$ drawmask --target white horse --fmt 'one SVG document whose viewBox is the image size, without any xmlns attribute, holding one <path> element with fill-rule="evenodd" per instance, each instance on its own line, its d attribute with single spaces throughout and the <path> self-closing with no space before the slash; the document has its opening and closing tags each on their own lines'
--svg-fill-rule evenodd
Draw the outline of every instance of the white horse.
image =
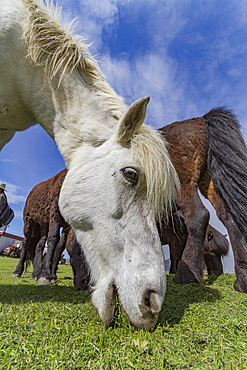
<svg viewBox="0 0 247 370">
<path fill-rule="evenodd" d="M 113 318 L 116 294 L 118 294 L 122 307 L 131 323 L 140 328 L 150 328 L 155 327 L 165 294 L 166 280 L 162 252 L 155 219 L 171 212 L 176 192 L 179 187 L 178 177 L 170 160 L 163 140 L 155 130 L 143 123 L 149 98 L 143 98 L 135 102 L 128 108 L 106 81 L 97 64 L 90 54 L 86 46 L 78 36 L 73 36 L 69 28 L 61 25 L 58 10 L 50 4 L 47 10 L 43 4 L 38 5 L 34 0 L 1 0 L 0 5 L 0 149 L 13 137 L 16 131 L 23 130 L 38 122 L 55 141 L 66 163 L 68 172 L 61 191 L 59 204 L 61 212 L 66 221 L 72 226 L 83 249 L 91 269 L 93 285 L 92 300 L 104 324 L 109 325 Z"/>
</svg>

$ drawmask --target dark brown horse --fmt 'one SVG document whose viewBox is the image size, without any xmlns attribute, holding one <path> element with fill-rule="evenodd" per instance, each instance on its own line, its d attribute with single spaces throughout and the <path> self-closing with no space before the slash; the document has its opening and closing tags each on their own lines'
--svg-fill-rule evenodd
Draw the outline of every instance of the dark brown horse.
<svg viewBox="0 0 247 370">
<path fill-rule="evenodd" d="M 63 170 L 52 178 L 38 184 L 32 189 L 26 201 L 23 214 L 24 224 L 24 238 L 21 256 L 13 276 L 20 277 L 24 269 L 24 262 L 27 260 L 32 260 L 34 269 L 32 276 L 37 279 L 39 284 L 48 283 L 56 277 L 52 273 L 52 262 L 54 251 L 60 239 L 60 229 L 62 228 L 66 229 L 67 225 L 60 213 L 58 205 L 58 201 L 60 190 L 66 174 L 66 170 Z M 43 252 L 46 242 L 48 247 L 46 257 L 42 263 Z"/>
<path fill-rule="evenodd" d="M 182 257 L 183 252 L 186 245 L 187 240 L 188 236 L 187 228 L 185 224 L 184 219 L 181 214 L 178 212 L 173 215 L 172 221 L 171 219 L 168 225 L 167 222 L 163 223 L 160 232 L 161 243 L 169 245 L 171 265 L 170 268 L 170 273 L 175 274 L 177 270 L 178 264 Z M 213 274 L 218 276 L 223 273 L 223 268 L 222 264 L 221 257 L 222 256 L 227 254 L 229 250 L 229 243 L 225 236 L 223 235 L 209 224 L 208 224 L 205 238 L 203 248 L 204 246 L 203 252 L 204 260 L 207 271 L 209 275 Z"/>
<path fill-rule="evenodd" d="M 235 117 L 230 111 L 223 108 L 215 108 L 204 116 L 170 124 L 159 130 L 169 145 L 169 154 L 178 174 L 181 184 L 181 193 L 178 197 L 177 205 L 184 215 L 188 233 L 187 242 L 175 276 L 173 280 L 178 283 L 202 282 L 204 265 L 203 258 L 203 248 L 209 217 L 209 212 L 204 206 L 198 194 L 198 187 L 201 192 L 211 203 L 215 209 L 218 216 L 228 231 L 234 255 L 236 278 L 234 288 L 241 292 L 247 292 L 247 155 L 245 143 L 240 131 L 239 125 Z"/>
<path fill-rule="evenodd" d="M 65 248 L 66 248 L 71 258 L 74 275 L 74 284 L 76 289 L 86 289 L 90 281 L 89 270 L 83 253 L 70 226 L 65 222 L 59 211 L 58 202 L 61 187 L 67 171 L 65 168 L 53 177 L 36 185 L 31 191 L 26 202 L 23 215 L 24 221 L 24 233 L 25 237 L 19 262 L 14 273 L 14 277 L 20 277 L 23 272 L 26 259 L 33 261 L 33 272 L 32 276 L 37 279 L 39 284 L 48 284 L 57 278 L 56 273 L 60 257 Z M 47 254 L 43 258 L 43 251 L 47 241 Z M 62 227 L 62 233 L 59 232 Z"/>
<path fill-rule="evenodd" d="M 20 260 L 13 275 L 20 277 L 24 269 L 24 262 L 27 260 L 32 260 L 34 269 L 33 272 L 33 277 L 38 279 L 39 283 L 48 282 L 56 277 L 51 272 L 51 263 L 56 245 L 57 245 L 60 239 L 60 229 L 66 227 L 66 224 L 59 211 L 58 203 L 58 199 L 61 187 L 67 171 L 64 171 L 47 180 L 36 185 L 31 191 L 26 201 L 23 214 L 24 224 L 24 234 L 25 238 L 23 244 Z M 47 241 L 48 248 L 46 257 L 42 264 L 43 251 Z"/>
</svg>

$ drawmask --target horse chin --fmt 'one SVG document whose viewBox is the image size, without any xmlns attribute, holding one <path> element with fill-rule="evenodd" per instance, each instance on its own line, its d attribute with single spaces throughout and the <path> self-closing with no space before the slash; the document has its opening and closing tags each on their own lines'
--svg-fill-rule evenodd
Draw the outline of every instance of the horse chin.
<svg viewBox="0 0 247 370">
<path fill-rule="evenodd" d="M 116 289 L 114 283 L 109 283 L 111 284 L 107 285 L 105 290 L 96 288 L 93 292 L 92 297 L 92 302 L 95 307 L 97 310 L 101 320 L 104 325 L 108 326 L 113 322 L 116 303 L 117 290 Z"/>
</svg>

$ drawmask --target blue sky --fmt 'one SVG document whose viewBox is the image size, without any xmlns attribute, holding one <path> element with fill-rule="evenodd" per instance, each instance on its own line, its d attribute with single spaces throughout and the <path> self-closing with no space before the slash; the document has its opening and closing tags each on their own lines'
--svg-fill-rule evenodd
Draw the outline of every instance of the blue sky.
<svg viewBox="0 0 247 370">
<path fill-rule="evenodd" d="M 114 0 L 57 0 L 57 4 L 62 7 L 62 19 L 67 20 L 77 19 L 75 26 L 76 33 L 86 35 L 88 43 L 93 43 L 90 48 L 110 84 L 123 97 L 128 104 L 143 96 L 149 95 L 151 99 L 148 108 L 146 123 L 158 128 L 174 121 L 203 115 L 214 107 L 223 105 L 232 109 L 239 119 L 244 137 L 247 142 L 247 42 L 247 2 L 243 0 Z M 34 185 L 54 175 L 64 168 L 64 162 L 53 142 L 40 126 L 36 125 L 24 132 L 16 134 L 14 138 L 0 153 L 0 181 L 7 182 L 8 198 L 9 202 L 17 215 L 8 228 L 8 232 L 22 235 L 23 222 L 22 213 L 26 197 Z"/>
</svg>

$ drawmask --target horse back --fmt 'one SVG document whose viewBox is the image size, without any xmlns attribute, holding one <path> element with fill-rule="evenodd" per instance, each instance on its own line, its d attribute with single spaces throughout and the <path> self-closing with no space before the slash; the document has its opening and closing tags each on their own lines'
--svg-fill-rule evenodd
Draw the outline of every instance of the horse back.
<svg viewBox="0 0 247 370">
<path fill-rule="evenodd" d="M 206 169 L 208 145 L 205 119 L 201 117 L 191 119 L 182 121 L 178 121 L 160 128 L 159 130 L 166 141 L 168 145 L 168 149 L 171 160 L 178 174 L 181 184 L 195 182 L 193 183 L 198 183 L 201 173 Z"/>
<path fill-rule="evenodd" d="M 24 219 L 31 218 L 36 222 L 40 224 L 44 224 L 49 223 L 51 216 L 60 220 L 60 221 L 64 221 L 60 213 L 58 203 L 61 187 L 67 172 L 67 169 L 64 169 L 57 174 L 51 178 L 38 184 L 32 189 L 27 198 L 23 213 Z"/>
</svg>

